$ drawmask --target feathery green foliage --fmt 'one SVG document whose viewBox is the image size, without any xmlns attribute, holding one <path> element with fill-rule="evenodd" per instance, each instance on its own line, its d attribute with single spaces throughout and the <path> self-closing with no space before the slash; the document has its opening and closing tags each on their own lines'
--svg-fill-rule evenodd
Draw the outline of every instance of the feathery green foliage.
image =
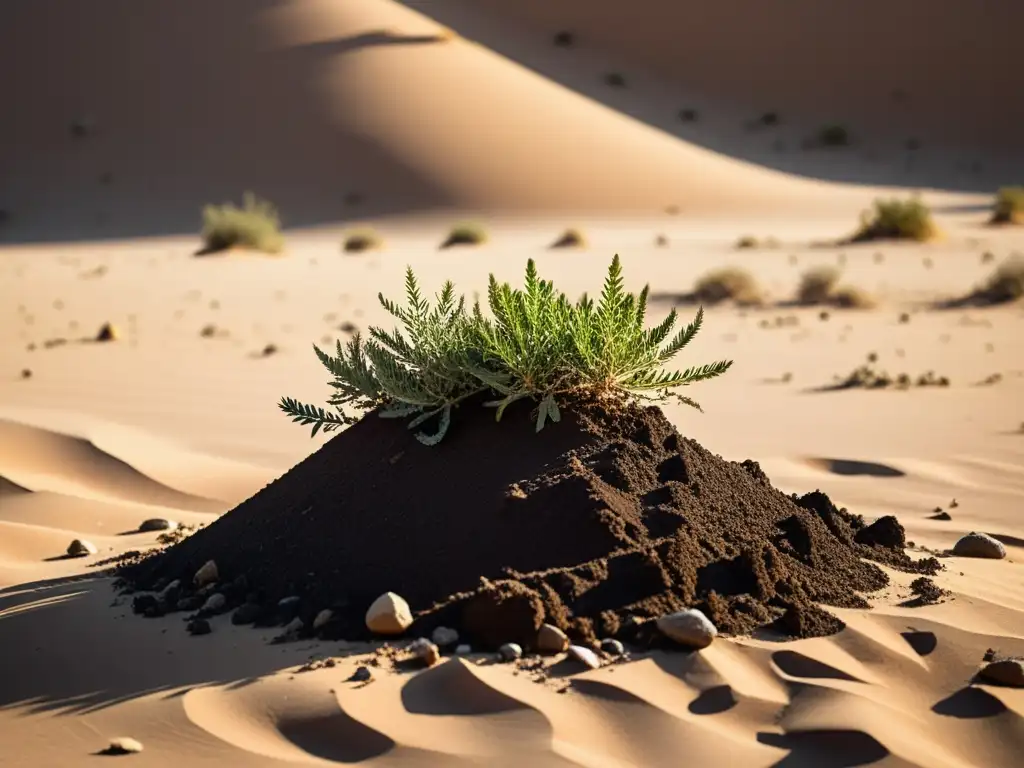
<svg viewBox="0 0 1024 768">
<path fill-rule="evenodd" d="M 338 341 L 336 357 L 314 348 L 318 357 L 333 377 L 332 412 L 284 397 L 278 406 L 296 422 L 328 433 L 358 419 L 342 410 L 346 406 L 362 411 L 378 407 L 380 417 L 412 417 L 408 427 L 414 429 L 437 417 L 436 431 L 415 434 L 426 445 L 438 443 L 447 431 L 455 405 L 475 395 L 493 395 L 485 404 L 496 409 L 497 420 L 509 404 L 527 398 L 537 402 L 536 428 L 539 432 L 547 421 L 560 421 L 560 406 L 585 398 L 611 402 L 634 399 L 661 401 L 670 396 L 699 409 L 699 404 L 673 390 L 723 374 L 733 362 L 724 361 L 668 372 L 662 368 L 696 336 L 704 319 L 702 307 L 692 322 L 671 335 L 678 319 L 675 309 L 657 326 L 645 328 L 648 287 L 638 295 L 626 292 L 617 254 L 610 266 L 601 296 L 596 302 L 585 295 L 574 304 L 549 281 L 541 280 L 532 258 L 527 264 L 524 289 L 489 279 L 486 316 L 478 301 L 469 311 L 449 280 L 431 305 L 423 296 L 411 267 L 406 272 L 406 307 L 401 307 L 380 295 L 381 305 L 400 322 L 401 328 L 390 332 L 371 326 L 369 340 L 356 335 L 344 349 Z"/>
<path fill-rule="evenodd" d="M 276 253 L 283 249 L 283 239 L 280 232 L 280 220 L 277 209 L 270 203 L 246 191 L 241 209 L 230 202 L 220 206 L 207 205 L 202 212 L 203 220 L 202 238 L 207 252 L 219 251 L 235 246 L 241 246 L 269 253 Z"/>
</svg>

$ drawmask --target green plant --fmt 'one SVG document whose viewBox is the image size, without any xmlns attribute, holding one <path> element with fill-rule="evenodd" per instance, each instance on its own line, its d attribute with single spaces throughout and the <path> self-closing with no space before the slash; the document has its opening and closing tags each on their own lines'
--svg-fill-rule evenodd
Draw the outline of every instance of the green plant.
<svg viewBox="0 0 1024 768">
<path fill-rule="evenodd" d="M 875 202 L 873 210 L 862 214 L 860 229 L 851 237 L 851 242 L 860 242 L 878 239 L 909 239 L 917 241 L 926 241 L 939 234 L 928 207 L 917 198 L 913 197 L 907 200 L 879 200 Z"/>
<path fill-rule="evenodd" d="M 1016 186 L 1012 187 L 1005 187 L 998 190 L 994 206 L 991 222 L 995 224 L 1024 224 L 1024 186 Z"/>
<path fill-rule="evenodd" d="M 699 278 L 695 285 L 693 294 L 695 299 L 710 304 L 716 304 L 730 299 L 740 305 L 753 306 L 763 302 L 761 291 L 754 277 L 748 272 L 742 269 L 734 267 L 725 267 L 710 272 Z"/>
<path fill-rule="evenodd" d="M 246 192 L 241 209 L 230 202 L 220 206 L 208 205 L 202 211 L 203 223 L 202 236 L 206 252 L 220 251 L 235 246 L 241 246 L 269 253 L 278 253 L 283 247 L 283 239 L 280 232 L 280 219 L 276 208 L 270 203 L 260 199 L 251 193 Z"/>
<path fill-rule="evenodd" d="M 668 373 L 662 367 L 695 337 L 703 323 L 702 307 L 692 322 L 669 338 L 678 318 L 675 309 L 657 326 L 645 328 L 648 286 L 638 295 L 625 292 L 619 256 L 614 256 L 600 298 L 596 303 L 585 295 L 573 303 L 549 281 L 540 279 L 532 258 L 527 264 L 524 289 L 514 288 L 490 276 L 487 299 L 491 317 L 485 317 L 478 301 L 467 311 L 465 297 L 456 297 L 453 282 L 446 282 L 433 305 L 423 297 L 412 269 L 406 269 L 406 308 L 378 295 L 382 306 L 400 322 L 402 328 L 390 331 L 371 326 L 368 341 L 357 334 L 344 349 L 338 341 L 336 357 L 313 347 L 319 359 L 333 377 L 332 412 L 283 397 L 278 406 L 296 422 L 327 432 L 358 420 L 342 409 L 347 406 L 360 410 L 377 409 L 381 418 L 411 417 L 409 428 L 414 429 L 436 417 L 438 426 L 433 433 L 417 432 L 416 439 L 429 446 L 440 441 L 449 428 L 453 407 L 476 395 L 495 397 L 484 404 L 496 408 L 497 420 L 511 403 L 528 398 L 538 403 L 535 428 L 540 431 L 548 420 L 560 421 L 560 405 L 591 400 L 610 405 L 636 399 L 658 401 L 671 397 L 699 409 L 698 404 L 675 389 L 723 374 L 733 363 L 727 360 Z"/>
<path fill-rule="evenodd" d="M 383 242 L 379 236 L 371 230 L 363 230 L 350 233 L 346 238 L 343 245 L 343 251 L 350 253 L 358 253 L 382 247 Z"/>
<path fill-rule="evenodd" d="M 485 243 L 488 239 L 486 230 L 479 225 L 466 223 L 455 226 L 450 232 L 447 239 L 442 244 L 441 248 L 446 248 L 458 245 L 479 245 Z"/>
</svg>

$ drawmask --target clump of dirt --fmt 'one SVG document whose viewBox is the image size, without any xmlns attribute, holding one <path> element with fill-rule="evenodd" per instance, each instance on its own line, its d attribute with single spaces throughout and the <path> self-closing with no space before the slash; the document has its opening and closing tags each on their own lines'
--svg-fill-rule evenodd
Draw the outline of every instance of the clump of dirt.
<svg viewBox="0 0 1024 768">
<path fill-rule="evenodd" d="M 329 607 L 333 617 L 317 629 L 320 637 L 366 638 L 365 610 L 382 592 L 394 591 L 408 600 L 417 618 L 409 634 L 427 634 L 439 624 L 457 628 L 466 640 L 488 648 L 514 641 L 529 649 L 543 620 L 556 625 L 578 642 L 608 636 L 641 643 L 655 640 L 651 619 L 688 606 L 701 608 L 724 633 L 747 633 L 764 626 L 795 637 L 829 634 L 843 625 L 820 605 L 867 608 L 864 594 L 886 587 L 889 578 L 872 561 L 914 573 L 934 573 L 940 566 L 933 557 L 915 562 L 904 551 L 903 528 L 891 517 L 870 524 L 834 504 L 820 491 L 792 497 L 774 488 L 756 461 L 729 462 L 679 434 L 657 407 L 621 406 L 612 411 L 589 404 L 563 408 L 562 420 L 536 435 L 527 407 L 516 404 L 496 424 L 492 411 L 472 402 L 461 407 L 444 442 L 430 447 L 419 444 L 402 423 L 371 413 L 235 509 L 175 545 L 120 570 L 125 584 L 132 590 L 154 590 L 180 579 L 174 602 L 155 611 L 195 610 L 213 590 L 226 594 L 221 613 L 245 605 L 260 622 L 303 618 L 307 637 L 314 617 Z M 192 576 L 207 560 L 215 560 L 224 587 L 193 588 Z"/>
<path fill-rule="evenodd" d="M 931 579 L 924 576 L 920 576 L 911 583 L 910 587 L 914 597 L 907 601 L 907 605 L 914 607 L 933 604 L 940 602 L 948 593 L 942 589 Z"/>
</svg>

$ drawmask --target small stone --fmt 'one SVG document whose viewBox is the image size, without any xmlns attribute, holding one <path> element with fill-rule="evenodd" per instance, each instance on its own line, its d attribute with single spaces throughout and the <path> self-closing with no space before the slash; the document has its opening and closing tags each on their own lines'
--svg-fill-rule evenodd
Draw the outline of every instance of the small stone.
<svg viewBox="0 0 1024 768">
<path fill-rule="evenodd" d="M 178 526 L 176 522 L 168 519 L 160 518 L 152 518 L 144 521 L 138 526 L 138 532 L 170 531 L 176 530 Z"/>
<path fill-rule="evenodd" d="M 387 592 L 376 599 L 368 609 L 365 619 L 366 626 L 372 632 L 383 635 L 398 635 L 404 632 L 413 622 L 411 610 L 407 602 L 400 596 L 392 592 Z"/>
<path fill-rule="evenodd" d="M 600 647 L 603 652 L 612 657 L 619 657 L 625 655 L 625 650 L 623 644 L 618 640 L 611 638 L 606 638 L 601 640 Z"/>
<path fill-rule="evenodd" d="M 312 625 L 313 631 L 319 631 L 333 619 L 334 615 L 333 611 L 329 609 L 323 609 L 315 617 Z"/>
<path fill-rule="evenodd" d="M 212 631 L 212 627 L 209 621 L 197 618 L 192 620 L 187 624 L 186 629 L 189 634 L 196 636 L 210 634 Z"/>
<path fill-rule="evenodd" d="M 455 652 L 459 656 L 468 655 L 472 653 L 472 649 L 470 645 L 466 644 L 461 644 L 456 647 Z"/>
<path fill-rule="evenodd" d="M 563 631 L 554 625 L 548 624 L 543 624 L 538 632 L 537 642 L 536 640 L 538 650 L 544 653 L 561 653 L 567 650 L 569 646 L 569 639 Z"/>
<path fill-rule="evenodd" d="M 123 755 L 141 753 L 143 750 L 143 745 L 138 740 L 127 737 L 118 737 L 111 740 L 107 748 L 103 750 L 103 754 L 108 755 Z"/>
<path fill-rule="evenodd" d="M 979 532 L 971 532 L 959 539 L 953 547 L 952 554 L 957 556 L 977 558 L 1002 559 L 1006 557 L 1006 550 L 1002 542 L 987 534 Z"/>
<path fill-rule="evenodd" d="M 68 556 L 75 557 L 83 557 L 96 554 L 98 551 L 97 547 L 88 540 L 80 539 L 74 539 L 67 548 L 66 552 Z"/>
<path fill-rule="evenodd" d="M 459 635 L 456 630 L 443 626 L 439 626 L 432 632 L 432 639 L 435 644 L 440 647 L 447 647 L 455 645 L 458 641 Z"/>
<path fill-rule="evenodd" d="M 359 666 L 354 672 L 349 679 L 352 682 L 369 682 L 372 678 L 372 672 L 367 666 Z"/>
<path fill-rule="evenodd" d="M 158 598 L 150 594 L 144 594 L 133 597 L 132 606 L 133 613 L 144 615 L 149 611 L 157 607 L 159 604 Z"/>
<path fill-rule="evenodd" d="M 207 598 L 200 610 L 210 613 L 218 613 L 224 610 L 227 604 L 227 599 L 222 593 L 214 593 Z"/>
<path fill-rule="evenodd" d="M 499 648 L 498 652 L 502 659 L 509 662 L 519 659 L 523 653 L 521 646 L 515 643 L 506 643 Z"/>
<path fill-rule="evenodd" d="M 282 633 L 276 638 L 279 641 L 285 641 L 295 639 L 300 635 L 305 625 L 301 618 L 297 617 L 289 622 L 283 629 Z"/>
<path fill-rule="evenodd" d="M 201 567 L 197 571 L 194 577 L 194 582 L 197 587 L 202 587 L 217 581 L 219 577 L 219 573 L 217 565 L 215 561 L 209 560 Z"/>
<path fill-rule="evenodd" d="M 105 342 L 116 341 L 120 336 L 118 329 L 110 323 L 103 323 L 95 338 L 96 342 Z"/>
<path fill-rule="evenodd" d="M 595 652 L 588 648 L 577 645 L 571 645 L 568 650 L 569 655 L 586 666 L 591 669 L 598 669 L 601 665 L 601 661 Z"/>
<path fill-rule="evenodd" d="M 277 606 L 281 609 L 289 610 L 297 607 L 301 601 L 301 597 L 297 596 L 290 596 L 280 599 Z"/>
<path fill-rule="evenodd" d="M 440 652 L 436 644 L 425 638 L 419 638 L 410 645 L 409 649 L 415 657 L 419 659 L 428 667 L 433 666 L 440 658 Z"/>
<path fill-rule="evenodd" d="M 262 613 L 262 607 L 254 603 L 246 603 L 241 606 L 232 614 L 231 621 L 232 625 L 246 625 L 254 623 Z"/>
<path fill-rule="evenodd" d="M 987 681 L 1013 687 L 1024 687 L 1024 659 L 1013 658 L 990 662 L 980 670 L 979 676 Z"/>
<path fill-rule="evenodd" d="M 688 609 L 663 616 L 657 619 L 656 625 L 662 633 L 679 644 L 696 649 L 700 649 L 708 647 L 717 635 L 717 629 L 704 613 L 696 609 Z"/>
</svg>

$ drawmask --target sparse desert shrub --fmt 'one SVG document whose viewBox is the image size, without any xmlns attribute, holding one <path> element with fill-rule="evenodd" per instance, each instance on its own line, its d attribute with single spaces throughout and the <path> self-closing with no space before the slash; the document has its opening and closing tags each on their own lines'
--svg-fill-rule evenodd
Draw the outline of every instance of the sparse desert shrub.
<svg viewBox="0 0 1024 768">
<path fill-rule="evenodd" d="M 204 252 L 214 252 L 237 246 L 270 253 L 278 253 L 283 247 L 283 239 L 280 232 L 280 219 L 276 208 L 270 203 L 246 192 L 241 209 L 230 203 L 219 206 L 209 205 L 204 208 L 202 237 L 204 242 Z"/>
<path fill-rule="evenodd" d="M 748 272 L 742 269 L 733 267 L 726 267 L 708 272 L 696 282 L 693 294 L 695 299 L 710 304 L 715 304 L 730 300 L 742 306 L 751 306 L 761 304 L 763 299 L 761 290 L 754 277 Z"/>
<path fill-rule="evenodd" d="M 574 228 L 570 228 L 563 233 L 551 246 L 553 248 L 581 248 L 586 247 L 587 243 L 585 236 L 580 230 Z"/>
<path fill-rule="evenodd" d="M 831 266 L 813 267 L 802 274 L 797 290 L 796 299 L 798 304 L 809 306 L 824 304 L 832 294 L 840 277 L 840 270 Z"/>
<path fill-rule="evenodd" d="M 446 240 L 442 244 L 441 248 L 447 248 L 460 245 L 479 245 L 485 243 L 488 239 L 486 230 L 479 225 L 466 223 L 455 226 L 450 232 Z"/>
<path fill-rule="evenodd" d="M 358 333 L 344 348 L 338 341 L 336 358 L 313 346 L 317 356 L 332 375 L 335 393 L 329 402 L 333 412 L 283 397 L 278 406 L 295 422 L 328 432 L 359 420 L 342 408 L 377 409 L 382 418 L 410 418 L 410 430 L 436 418 L 436 431 L 416 433 L 418 441 L 432 446 L 445 436 L 454 406 L 471 398 L 491 394 L 496 398 L 484 404 L 495 408 L 497 420 L 509 404 L 526 398 L 537 402 L 536 428 L 539 432 L 547 421 L 560 421 L 560 406 L 596 400 L 608 407 L 634 399 L 661 401 L 671 396 L 696 408 L 698 404 L 675 391 L 680 387 L 721 375 L 732 365 L 730 360 L 669 372 L 661 368 L 695 337 L 703 323 L 702 307 L 692 322 L 670 337 L 678 317 L 674 310 L 654 328 L 645 327 L 648 287 L 638 295 L 625 292 L 618 255 L 610 265 L 601 296 L 596 302 L 585 295 L 575 303 L 538 275 L 533 259 L 528 261 L 524 288 L 518 289 L 490 277 L 487 299 L 491 317 L 485 317 L 478 301 L 468 312 L 464 296 L 457 296 L 452 282 L 446 282 L 433 305 L 423 297 L 411 267 L 406 271 L 406 308 L 380 296 L 381 305 L 401 322 L 401 330 L 369 329 L 370 339 L 364 342 Z"/>
<path fill-rule="evenodd" d="M 989 277 L 973 294 L 974 303 L 984 303 L 991 304 L 1008 303 L 1020 299 L 1024 294 L 1024 258 L 1018 256 L 1009 258 L 999 265 Z"/>
<path fill-rule="evenodd" d="M 348 253 L 360 253 L 369 250 L 379 249 L 383 244 L 382 239 L 374 231 L 366 229 L 350 233 L 346 238 L 343 245 L 344 251 Z"/>
<path fill-rule="evenodd" d="M 760 244 L 757 238 L 746 234 L 738 239 L 735 246 L 738 249 L 750 249 L 757 248 Z"/>
<path fill-rule="evenodd" d="M 1003 187 L 997 192 L 991 222 L 995 224 L 1024 224 L 1024 186 Z"/>
<path fill-rule="evenodd" d="M 817 143 L 822 146 L 827 147 L 841 147 L 850 145 L 850 136 L 846 127 L 839 124 L 830 124 L 822 127 L 817 136 Z"/>
<path fill-rule="evenodd" d="M 908 239 L 921 242 L 929 240 L 939 233 L 931 215 L 929 208 L 917 197 L 904 200 L 895 199 L 875 201 L 873 210 L 863 214 L 860 228 L 851 238 L 851 242 L 861 242 L 879 239 Z"/>
<path fill-rule="evenodd" d="M 828 298 L 828 303 L 839 308 L 848 309 L 869 309 L 875 306 L 875 300 L 866 292 L 854 286 L 840 286 L 834 290 Z"/>
</svg>

